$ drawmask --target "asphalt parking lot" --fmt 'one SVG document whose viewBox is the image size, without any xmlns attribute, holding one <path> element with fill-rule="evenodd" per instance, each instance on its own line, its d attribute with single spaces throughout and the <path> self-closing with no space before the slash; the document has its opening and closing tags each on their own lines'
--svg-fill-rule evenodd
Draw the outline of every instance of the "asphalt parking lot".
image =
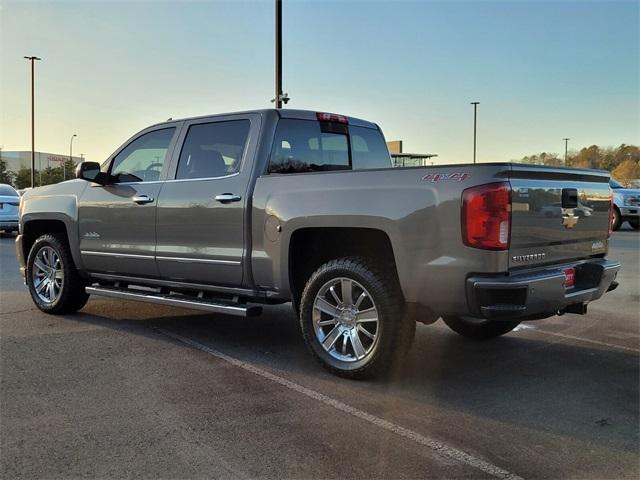
<svg viewBox="0 0 640 480">
<path fill-rule="evenodd" d="M 93 298 L 79 314 L 57 317 L 41 314 L 33 305 L 16 268 L 13 236 L 0 238 L 0 457 L 2 478 L 111 478 L 132 477 L 205 478 L 639 478 L 639 428 L 640 284 L 639 233 L 627 230 L 614 233 L 609 257 L 623 261 L 619 288 L 591 306 L 587 316 L 568 315 L 524 324 L 517 330 L 495 341 L 476 343 L 459 337 L 440 322 L 431 326 L 420 325 L 407 365 L 390 380 L 367 382 L 344 381 L 323 371 L 306 352 L 289 306 L 268 307 L 260 318 L 241 319 L 153 305 Z"/>
</svg>

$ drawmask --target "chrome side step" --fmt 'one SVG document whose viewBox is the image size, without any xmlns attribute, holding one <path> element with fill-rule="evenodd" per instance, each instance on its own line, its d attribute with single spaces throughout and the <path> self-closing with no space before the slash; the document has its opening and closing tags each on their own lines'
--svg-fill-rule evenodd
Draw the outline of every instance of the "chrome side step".
<svg viewBox="0 0 640 480">
<path fill-rule="evenodd" d="M 249 306 L 239 303 L 227 302 L 219 300 L 214 301 L 210 300 L 184 297 L 176 295 L 164 294 L 153 292 L 136 291 L 102 286 L 97 287 L 88 285 L 85 289 L 87 293 L 126 300 L 139 301 L 164 305 L 201 310 L 217 313 L 246 317 L 260 315 L 262 311 L 262 306 Z"/>
</svg>

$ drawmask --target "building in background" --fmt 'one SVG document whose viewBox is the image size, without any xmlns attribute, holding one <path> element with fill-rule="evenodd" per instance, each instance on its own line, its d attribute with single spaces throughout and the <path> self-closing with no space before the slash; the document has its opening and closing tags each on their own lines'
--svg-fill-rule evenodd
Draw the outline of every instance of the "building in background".
<svg viewBox="0 0 640 480">
<path fill-rule="evenodd" d="M 403 140 L 395 140 L 393 141 L 388 141 L 387 144 L 389 151 L 393 161 L 394 167 L 406 167 L 427 166 L 435 164 L 431 159 L 439 155 L 435 154 L 403 153 Z"/>
<path fill-rule="evenodd" d="M 13 172 L 17 172 L 22 168 L 31 169 L 31 151 L 11 151 L 1 150 L 0 157 L 6 164 L 6 169 Z M 69 160 L 69 155 L 40 152 L 35 152 L 35 169 L 38 171 L 44 170 L 50 167 L 52 168 L 61 167 L 63 163 Z M 72 159 L 75 166 L 84 159 L 74 155 Z"/>
</svg>

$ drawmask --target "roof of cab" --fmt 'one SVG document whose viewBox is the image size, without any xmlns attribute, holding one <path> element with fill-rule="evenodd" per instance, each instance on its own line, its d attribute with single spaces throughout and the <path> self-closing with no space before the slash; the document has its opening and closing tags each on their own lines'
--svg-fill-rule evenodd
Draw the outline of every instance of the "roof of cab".
<svg viewBox="0 0 640 480">
<path fill-rule="evenodd" d="M 164 122 L 160 122 L 154 125 L 153 127 L 164 124 L 216 117 L 247 114 L 255 114 L 266 115 L 275 113 L 281 118 L 288 118 L 308 120 L 317 120 L 316 111 L 291 109 L 259 109 L 253 110 L 235 112 L 219 113 L 207 115 L 168 120 Z M 375 123 L 354 117 L 347 116 L 350 125 L 372 128 L 379 128 Z"/>
</svg>

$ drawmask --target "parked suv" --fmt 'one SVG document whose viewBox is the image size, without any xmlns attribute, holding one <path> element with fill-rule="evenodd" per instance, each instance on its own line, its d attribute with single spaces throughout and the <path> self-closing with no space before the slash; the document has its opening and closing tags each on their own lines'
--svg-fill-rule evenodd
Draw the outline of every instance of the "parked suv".
<svg viewBox="0 0 640 480">
<path fill-rule="evenodd" d="M 300 328 L 311 353 L 330 371 L 348 377 L 371 376 L 387 369 L 404 356 L 412 342 L 416 321 L 430 324 L 441 318 L 457 333 L 473 339 L 493 338 L 513 330 L 520 322 L 565 313 L 586 313 L 587 304 L 614 288 L 619 263 L 606 259 L 611 213 L 611 197 L 607 172 L 500 163 L 404 168 L 393 168 L 382 132 L 375 123 L 341 115 L 297 110 L 259 110 L 163 122 L 135 134 L 103 163 L 85 162 L 78 166 L 77 179 L 28 191 L 22 200 L 17 255 L 34 303 L 43 311 L 56 314 L 81 309 L 91 294 L 193 308 L 239 316 L 258 315 L 263 304 L 291 302 L 300 319 Z M 591 214 L 579 215 L 579 200 Z M 545 215 L 549 207 L 560 215 Z"/>
</svg>

